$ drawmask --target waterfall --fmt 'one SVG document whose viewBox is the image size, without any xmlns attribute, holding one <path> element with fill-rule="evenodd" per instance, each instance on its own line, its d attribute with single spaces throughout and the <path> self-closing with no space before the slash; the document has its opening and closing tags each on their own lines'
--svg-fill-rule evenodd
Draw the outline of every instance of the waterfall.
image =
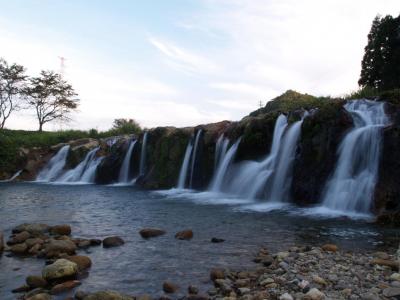
<svg viewBox="0 0 400 300">
<path fill-rule="evenodd" d="M 0 180 L 0 182 L 11 182 L 15 180 L 22 172 L 24 170 L 20 170 L 18 171 L 8 179 L 4 180 Z"/>
<path fill-rule="evenodd" d="M 120 169 L 118 182 L 121 183 L 128 183 L 129 181 L 130 170 L 131 158 L 134 147 L 137 141 L 136 140 L 132 140 L 131 142 L 130 140 L 129 146 L 126 153 L 124 158 Z"/>
<path fill-rule="evenodd" d="M 196 158 L 197 160 L 198 145 L 202 131 L 202 129 L 201 129 L 197 132 L 194 145 L 193 152 L 191 159 L 191 168 L 190 181 L 190 185 L 189 183 L 190 188 L 193 188 L 193 181 L 195 172 Z"/>
<path fill-rule="evenodd" d="M 147 138 L 148 134 L 149 133 L 145 132 L 143 138 L 141 151 L 140 166 L 139 176 L 144 176 L 144 175 L 146 171 L 146 152 Z"/>
<path fill-rule="evenodd" d="M 44 181 L 46 182 L 53 181 L 63 173 L 63 169 L 65 165 L 67 156 L 70 148 L 69 144 L 61 148 L 54 157 L 52 157 L 45 167 L 41 170 L 36 179 L 38 181 Z"/>
<path fill-rule="evenodd" d="M 191 155 L 193 147 L 192 140 L 189 140 L 188 145 L 187 145 L 184 158 L 181 168 L 177 187 L 180 189 L 184 189 L 185 187 L 186 180 L 189 166 Z"/>
<path fill-rule="evenodd" d="M 330 209 L 346 212 L 369 213 L 372 205 L 373 195 L 377 178 L 381 148 L 381 142 L 382 138 L 381 129 L 390 123 L 389 119 L 386 115 L 384 109 L 384 103 L 371 101 L 362 99 L 348 102 L 344 107 L 351 114 L 354 124 L 354 128 L 347 133 L 338 149 L 338 160 L 336 168 L 331 178 L 327 183 L 323 193 L 323 206 Z"/>
<path fill-rule="evenodd" d="M 95 156 L 100 147 L 96 147 L 88 152 L 85 157 L 83 161 L 78 164 L 74 169 L 69 170 L 64 174 L 53 181 L 64 183 L 76 182 L 83 183 L 94 183 L 95 172 L 98 165 L 101 161 L 101 158 L 96 158 Z"/>
<path fill-rule="evenodd" d="M 216 172 L 212 181 L 210 189 L 215 192 L 220 191 L 224 182 L 224 179 L 229 168 L 229 167 L 233 161 L 239 145 L 241 139 L 239 139 L 236 143 L 232 145 L 226 153 L 226 155 L 222 155 L 225 153 L 221 153 L 221 157 L 220 158 L 221 162 L 219 164 Z M 226 140 L 222 143 L 225 144 Z"/>
<path fill-rule="evenodd" d="M 214 164 L 214 170 L 217 171 L 219 165 L 223 159 L 227 151 L 227 149 L 229 145 L 229 139 L 225 138 L 224 137 L 223 133 L 218 139 L 216 145 L 215 155 Z"/>
</svg>

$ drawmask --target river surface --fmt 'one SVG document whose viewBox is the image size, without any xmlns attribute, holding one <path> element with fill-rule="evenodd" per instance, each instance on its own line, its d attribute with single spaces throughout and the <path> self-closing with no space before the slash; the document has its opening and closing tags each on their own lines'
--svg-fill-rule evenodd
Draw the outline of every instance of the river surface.
<svg viewBox="0 0 400 300">
<path fill-rule="evenodd" d="M 29 183 L 0 183 L 0 228 L 8 238 L 12 228 L 24 222 L 39 222 L 51 225 L 68 224 L 72 226 L 74 237 L 101 238 L 112 235 L 119 235 L 126 241 L 124 246 L 113 248 L 94 247 L 78 253 L 91 256 L 93 265 L 79 289 L 89 291 L 112 289 L 131 294 L 149 293 L 155 296 L 162 294 L 162 283 L 167 279 L 179 284 L 183 294 L 189 284 L 197 285 L 204 292 L 211 286 L 208 281 L 210 269 L 214 267 L 244 268 L 256 266 L 251 260 L 262 245 L 272 252 L 300 244 L 321 245 L 328 242 L 337 244 L 341 249 L 356 250 L 374 250 L 391 245 L 397 237 L 394 231 L 376 226 L 364 218 L 351 219 L 340 217 L 328 217 L 317 209 L 302 209 L 278 205 L 268 205 L 216 194 L 174 190 L 157 192 L 140 190 L 133 187 L 86 185 L 60 185 Z M 11 294 L 11 290 L 22 285 L 26 276 L 40 273 L 45 263 L 41 259 L 8 257 L 5 252 L 0 259 L 0 299 L 15 299 L 16 295 Z M 158 227 L 167 230 L 167 235 L 147 240 L 142 239 L 137 232 L 144 227 Z M 195 232 L 192 241 L 179 241 L 174 238 L 175 232 L 190 228 Z M 224 238 L 226 242 L 215 244 L 210 242 L 212 237 Z"/>
</svg>

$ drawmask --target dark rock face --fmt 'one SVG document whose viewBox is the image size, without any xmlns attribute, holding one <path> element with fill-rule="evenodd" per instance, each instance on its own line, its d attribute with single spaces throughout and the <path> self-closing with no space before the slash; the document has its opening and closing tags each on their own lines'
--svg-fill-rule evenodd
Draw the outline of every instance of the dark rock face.
<svg viewBox="0 0 400 300">
<path fill-rule="evenodd" d="M 336 165 L 337 157 L 337 150 L 343 138 L 347 132 L 352 126 L 352 120 L 350 115 L 345 111 L 340 101 L 321 108 L 304 120 L 302 127 L 301 135 L 295 160 L 294 165 L 292 188 L 292 198 L 294 202 L 300 205 L 305 205 L 319 202 L 325 185 L 330 176 L 333 172 Z"/>
</svg>

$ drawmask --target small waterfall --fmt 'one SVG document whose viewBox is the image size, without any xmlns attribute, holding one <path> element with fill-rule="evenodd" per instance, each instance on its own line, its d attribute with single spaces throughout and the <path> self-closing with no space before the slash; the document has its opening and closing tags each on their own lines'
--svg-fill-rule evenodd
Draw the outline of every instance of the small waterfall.
<svg viewBox="0 0 400 300">
<path fill-rule="evenodd" d="M 132 140 L 131 142 L 130 140 L 129 146 L 126 153 L 120 169 L 118 182 L 121 183 L 127 183 L 129 182 L 130 168 L 132 153 L 134 148 L 137 141 L 136 140 Z"/>
<path fill-rule="evenodd" d="M 222 142 L 221 150 L 220 159 L 221 160 L 219 164 L 213 179 L 211 185 L 210 189 L 216 192 L 221 191 L 222 186 L 224 182 L 224 178 L 225 178 L 230 165 L 233 161 L 239 145 L 241 138 L 239 138 L 237 142 L 231 146 L 227 152 L 221 152 L 223 151 L 224 144 L 228 145 L 229 141 L 230 140 L 224 139 L 226 140 Z"/>
<path fill-rule="evenodd" d="M 144 175 L 146 171 L 146 154 L 147 140 L 148 132 L 145 132 L 143 138 L 141 152 L 140 165 L 139 176 L 144 176 Z"/>
<path fill-rule="evenodd" d="M 349 101 L 344 107 L 352 116 L 354 123 L 354 127 L 351 131 L 347 133 L 338 149 L 338 160 L 336 168 L 331 178 L 327 183 L 323 195 L 323 206 L 330 209 L 346 212 L 355 213 L 369 213 L 372 205 L 372 201 L 378 172 L 382 138 L 381 129 L 390 123 L 389 119 L 386 115 L 384 109 L 384 103 L 364 100 Z"/>
<path fill-rule="evenodd" d="M 214 164 L 214 170 L 217 171 L 219 165 L 223 159 L 227 151 L 229 144 L 229 139 L 225 138 L 224 137 L 223 133 L 218 139 L 216 145 L 215 155 Z"/>
<path fill-rule="evenodd" d="M 177 187 L 180 189 L 184 189 L 185 187 L 188 170 L 193 146 L 192 140 L 189 140 L 188 145 L 187 145 L 184 158 L 181 168 Z"/>
<path fill-rule="evenodd" d="M 4 180 L 0 180 L 0 182 L 11 182 L 15 180 L 22 172 L 24 170 L 20 170 L 18 171 L 8 179 Z"/>
<path fill-rule="evenodd" d="M 36 179 L 38 181 L 43 181 L 48 182 L 53 181 L 57 178 L 63 173 L 63 169 L 65 165 L 67 156 L 70 148 L 69 144 L 61 148 L 54 157 L 52 157 L 45 167 L 41 170 Z"/>
<path fill-rule="evenodd" d="M 74 182 L 85 183 L 94 183 L 95 172 L 98 165 L 101 161 L 101 158 L 96 158 L 95 156 L 100 147 L 96 147 L 88 152 L 85 157 L 83 161 L 78 164 L 74 169 L 69 170 L 64 174 L 60 177 L 55 179 L 54 181 L 62 183 L 70 183 Z"/>
<path fill-rule="evenodd" d="M 195 167 L 197 158 L 198 146 L 200 138 L 202 131 L 202 129 L 199 129 L 196 135 L 193 151 L 191 163 L 191 168 L 190 181 L 190 185 L 189 183 L 190 188 L 193 188 L 193 182 L 195 171 Z"/>
</svg>

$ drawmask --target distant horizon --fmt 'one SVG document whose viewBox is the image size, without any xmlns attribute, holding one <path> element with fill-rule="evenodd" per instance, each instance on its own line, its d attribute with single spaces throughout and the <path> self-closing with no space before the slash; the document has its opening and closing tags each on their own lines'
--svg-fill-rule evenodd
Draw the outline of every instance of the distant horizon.
<svg viewBox="0 0 400 300">
<path fill-rule="evenodd" d="M 358 88 L 357 82 L 361 68 L 361 61 L 372 21 L 377 14 L 397 16 L 400 12 L 397 0 L 389 0 L 379 4 L 374 1 L 326 1 L 309 0 L 300 2 L 271 0 L 267 1 L 217 1 L 213 0 L 156 2 L 149 3 L 123 0 L 113 3 L 90 1 L 12 1 L 0 0 L 0 43 L 2 47 L 0 56 L 9 62 L 25 65 L 28 75 L 35 76 L 43 69 L 61 72 L 60 57 L 65 57 L 64 75 L 78 93 L 81 103 L 77 113 L 72 114 L 73 122 L 61 126 L 57 123 L 45 125 L 44 131 L 77 129 L 86 130 L 93 128 L 103 131 L 111 128 L 113 120 L 119 118 L 134 118 L 144 129 L 162 126 L 188 127 L 228 120 L 237 121 L 258 108 L 261 100 L 263 104 L 290 89 L 317 96 L 341 96 Z M 6 125 L 7 129 L 37 130 L 37 123 L 32 113 L 25 111 L 12 115 Z"/>
</svg>

